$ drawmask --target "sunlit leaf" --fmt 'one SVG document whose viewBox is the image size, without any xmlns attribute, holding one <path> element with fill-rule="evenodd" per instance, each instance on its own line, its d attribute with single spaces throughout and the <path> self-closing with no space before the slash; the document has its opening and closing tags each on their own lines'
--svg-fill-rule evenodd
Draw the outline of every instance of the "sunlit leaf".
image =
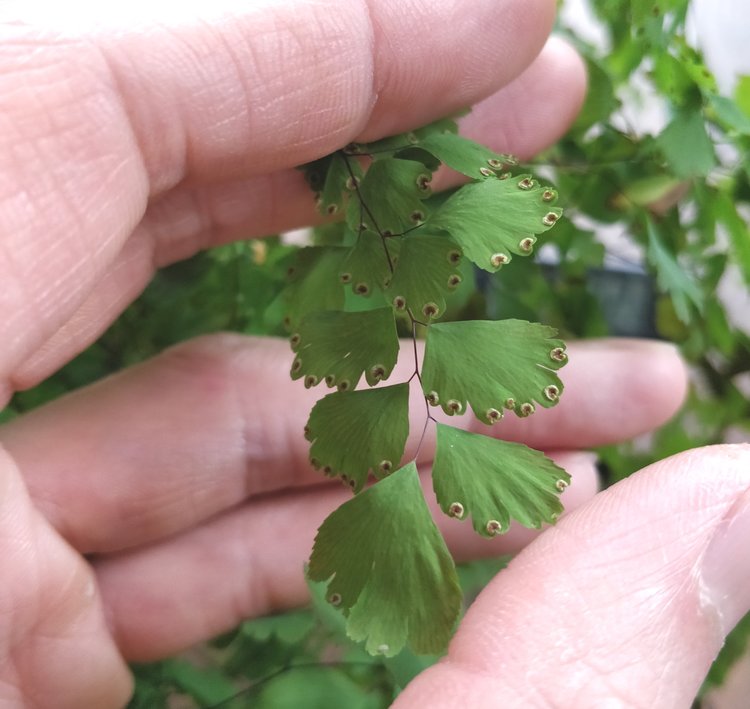
<svg viewBox="0 0 750 709">
<path fill-rule="evenodd" d="M 400 243 L 399 254 L 393 278 L 387 289 L 388 297 L 397 310 L 410 310 L 415 318 L 429 320 L 443 315 L 446 308 L 445 295 L 455 289 L 460 283 L 462 278 L 458 267 L 461 260 L 461 251 L 452 239 L 446 235 L 415 233 L 397 239 Z"/>
<path fill-rule="evenodd" d="M 367 209 L 363 209 L 358 199 L 351 199 L 347 211 L 347 220 L 352 229 L 359 231 L 363 222 L 369 230 L 388 235 L 402 234 L 423 221 L 426 216 L 426 208 L 421 200 L 430 195 L 429 182 L 432 175 L 422 163 L 414 161 L 389 158 L 374 162 L 367 171 L 359 187 L 360 198 Z"/>
<path fill-rule="evenodd" d="M 502 417 L 503 409 L 513 410 L 518 416 L 527 416 L 535 411 L 535 401 L 545 407 L 555 406 L 563 390 L 563 385 L 555 371 L 567 362 L 564 343 L 555 338 L 556 332 L 553 328 L 520 320 L 454 322 L 433 324 L 428 328 L 422 375 L 423 390 L 431 405 L 440 405 L 447 414 L 457 414 L 465 412 L 467 401 L 478 418 L 489 425 Z"/>
<path fill-rule="evenodd" d="M 344 248 L 316 246 L 299 249 L 288 273 L 289 282 L 284 292 L 284 300 L 286 307 L 287 326 L 291 329 L 296 328 L 303 317 L 308 313 L 320 310 L 339 310 L 344 304 L 344 289 L 339 278 L 342 262 L 348 251 Z"/>
<path fill-rule="evenodd" d="M 311 412 L 306 429 L 306 436 L 311 442 L 310 457 L 314 466 L 330 476 L 341 476 L 357 493 L 363 487 L 371 470 L 378 479 L 391 472 L 399 465 L 409 432 L 408 403 L 409 387 L 407 383 L 356 391 L 335 392 L 319 400 Z"/>
<path fill-rule="evenodd" d="M 291 375 L 293 379 L 304 377 L 306 386 L 313 386 L 324 380 L 328 386 L 336 386 L 341 390 L 354 390 L 364 372 L 368 384 L 373 385 L 388 378 L 396 362 L 399 345 L 396 331 L 393 311 L 388 307 L 362 312 L 322 311 L 307 314 L 291 338 L 292 346 L 297 355 L 292 366 Z"/>
<path fill-rule="evenodd" d="M 489 179 L 464 186 L 446 201 L 427 222 L 430 229 L 442 229 L 450 233 L 463 250 L 465 256 L 486 271 L 494 272 L 510 261 L 513 254 L 524 255 L 530 254 L 537 239 L 537 235 L 546 231 L 561 217 L 562 209 L 552 206 L 557 197 L 556 191 L 540 184 L 528 176 L 518 176 L 505 179 Z"/>
<path fill-rule="evenodd" d="M 415 464 L 410 463 L 349 500 L 332 513 L 319 528 L 307 573 L 315 581 L 329 581 L 328 601 L 341 608 L 347 616 L 347 633 L 355 641 L 364 641 L 368 652 L 392 657 L 406 645 L 419 654 L 442 652 L 449 639 L 460 610 L 461 594 L 454 564 L 424 500 Z"/>
<path fill-rule="evenodd" d="M 483 536 L 490 537 L 506 532 L 512 519 L 527 527 L 538 528 L 545 522 L 553 523 L 564 509 L 558 496 L 570 482 L 570 476 L 542 453 L 521 444 L 503 441 L 437 423 L 437 447 L 432 471 L 433 485 L 440 507 L 446 514 L 458 518 L 471 517 L 474 529 Z"/>
</svg>

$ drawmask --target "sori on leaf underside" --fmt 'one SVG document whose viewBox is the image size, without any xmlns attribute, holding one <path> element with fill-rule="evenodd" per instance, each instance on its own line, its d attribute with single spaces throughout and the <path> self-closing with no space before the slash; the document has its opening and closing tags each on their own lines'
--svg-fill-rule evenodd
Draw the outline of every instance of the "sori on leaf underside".
<svg viewBox="0 0 750 709">
<path fill-rule="evenodd" d="M 557 403 L 564 389 L 556 371 L 568 361 L 565 346 L 552 328 L 520 320 L 435 322 L 445 315 L 452 294 L 471 280 L 475 267 L 492 273 L 533 252 L 537 239 L 561 218 L 556 191 L 526 174 L 511 174 L 516 161 L 459 135 L 454 120 L 444 119 L 421 129 L 368 144 L 353 144 L 302 168 L 322 213 L 341 221 L 336 240 L 300 249 L 290 269 L 284 299 L 294 358 L 290 374 L 310 388 L 322 383 L 334 389 L 314 405 L 305 429 L 312 466 L 350 486 L 356 495 L 328 516 L 318 531 L 308 569 L 310 579 L 327 583 L 327 599 L 347 616 L 347 633 L 374 654 L 395 655 L 407 644 L 416 653 L 440 653 L 447 644 L 462 607 L 455 566 L 425 501 L 415 459 L 430 424 L 435 426 L 436 449 L 432 470 L 433 489 L 440 509 L 451 518 L 469 520 L 479 534 L 489 538 L 507 531 L 512 520 L 531 528 L 554 522 L 562 510 L 559 494 L 569 485 L 569 475 L 539 451 L 436 421 L 437 412 L 450 416 L 471 411 L 484 424 L 493 425 L 509 411 L 522 418 Z M 412 334 L 413 369 L 397 382 L 390 381 L 399 354 L 398 322 Z M 432 194 L 433 173 L 443 165 L 469 178 L 459 188 Z M 425 418 L 418 445 L 409 449 L 409 399 L 423 399 Z M 426 334 L 422 358 L 417 345 L 417 334 Z"/>
</svg>

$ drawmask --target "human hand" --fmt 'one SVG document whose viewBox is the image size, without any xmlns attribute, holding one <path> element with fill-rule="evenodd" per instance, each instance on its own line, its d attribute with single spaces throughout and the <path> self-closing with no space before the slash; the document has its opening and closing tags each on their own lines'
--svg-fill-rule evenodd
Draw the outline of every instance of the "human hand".
<svg viewBox="0 0 750 709">
<path fill-rule="evenodd" d="M 96 24 L 97 3 L 6 3 L 0 71 L 3 78 L 0 165 L 5 198 L 0 213 L 0 342 L 0 401 L 47 376 L 98 336 L 161 266 L 217 243 L 297 227 L 314 219 L 307 188 L 292 167 L 349 142 L 401 131 L 485 98 L 463 127 L 495 148 L 527 156 L 558 138 L 574 115 L 584 90 L 580 63 L 566 47 L 552 42 L 534 59 L 548 32 L 554 3 L 545 0 L 430 3 L 372 2 L 370 8 L 351 2 L 269 2 L 251 7 L 226 0 L 197 16 L 193 7 L 140 23 L 146 12 L 137 2 L 116 10 L 124 16 Z M 301 432 L 306 414 L 305 394 L 289 382 L 286 344 L 228 336 L 203 338 L 20 418 L 0 429 L 0 556 L 3 578 L 0 608 L 6 621 L 0 630 L 0 706 L 110 707 L 124 702 L 131 686 L 123 659 L 153 660 L 235 625 L 241 618 L 303 603 L 306 592 L 300 570 L 318 523 L 347 493 L 321 481 L 308 467 Z M 555 452 L 576 478 L 565 500 L 571 509 L 595 492 L 592 460 L 569 450 L 629 437 L 657 425 L 675 411 L 684 390 L 684 373 L 671 349 L 640 344 L 604 343 L 570 348 L 565 400 L 557 409 L 497 428 L 503 434 Z M 487 543 L 445 520 L 442 525 L 459 558 L 517 549 L 531 537 L 524 530 Z M 11 23 L 13 11 L 36 16 L 31 24 Z"/>
</svg>

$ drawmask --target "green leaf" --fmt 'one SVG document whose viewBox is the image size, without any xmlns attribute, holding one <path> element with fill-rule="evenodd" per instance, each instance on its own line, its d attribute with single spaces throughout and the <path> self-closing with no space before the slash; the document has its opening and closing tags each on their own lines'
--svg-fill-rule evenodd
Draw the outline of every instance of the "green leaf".
<svg viewBox="0 0 750 709">
<path fill-rule="evenodd" d="M 425 395 L 432 405 L 440 405 L 448 415 L 464 413 L 467 401 L 480 421 L 490 424 L 500 419 L 504 408 L 512 410 L 519 416 L 528 416 L 535 411 L 534 401 L 548 408 L 556 404 L 564 386 L 555 372 L 567 361 L 564 343 L 554 338 L 557 333 L 553 328 L 520 320 L 470 321 L 433 324 L 428 329 L 421 381 Z"/>
<path fill-rule="evenodd" d="M 380 709 L 382 702 L 378 696 L 370 690 L 345 674 L 341 669 L 329 667 L 323 661 L 316 666 L 303 665 L 289 667 L 287 671 L 272 678 L 260 685 L 255 697 L 242 696 L 242 702 L 234 706 L 256 709 L 329 709 L 333 707 L 344 707 L 348 709 Z"/>
<path fill-rule="evenodd" d="M 348 149 L 354 154 L 361 155 L 371 155 L 377 159 L 381 156 L 389 157 L 395 153 L 407 150 L 416 145 L 422 140 L 434 134 L 451 133 L 456 133 L 458 129 L 456 121 L 450 117 L 441 119 L 415 130 L 391 136 L 369 143 L 352 144 Z"/>
<path fill-rule="evenodd" d="M 416 466 L 413 461 L 343 504 L 324 521 L 317 534 L 308 570 L 311 579 L 317 581 L 329 580 L 328 599 L 347 614 L 347 634 L 356 641 L 365 641 L 368 653 L 393 657 L 407 644 L 416 654 L 442 653 L 450 637 L 461 607 L 461 593 L 454 564 L 423 497 Z"/>
<path fill-rule="evenodd" d="M 690 274 L 683 269 L 677 261 L 675 256 L 667 250 L 658 233 L 657 227 L 653 220 L 648 219 L 648 249 L 647 254 L 649 262 L 655 267 L 659 286 L 670 295 L 677 316 L 684 323 L 688 324 L 692 321 L 690 304 L 692 303 L 700 312 L 703 307 L 703 293 Z"/>
<path fill-rule="evenodd" d="M 684 183 L 680 179 L 667 175 L 654 175 L 638 179 L 626 185 L 623 192 L 629 203 L 641 207 L 647 207 L 666 198 Z"/>
<path fill-rule="evenodd" d="M 372 231 L 364 231 L 359 234 L 356 243 L 348 253 L 343 263 L 340 278 L 342 282 L 350 284 L 353 292 L 359 295 L 368 296 L 377 288 L 382 290 L 391 275 L 391 265 L 398 254 L 399 243 L 398 239 L 388 239 L 384 241 L 382 237 Z M 390 257 L 390 264 L 385 250 L 387 246 Z"/>
<path fill-rule="evenodd" d="M 586 66 L 589 87 L 584 103 L 573 125 L 574 129 L 583 132 L 595 124 L 605 120 L 618 108 L 619 102 L 616 96 L 611 76 L 602 67 L 599 63 L 587 57 Z"/>
<path fill-rule="evenodd" d="M 687 178 L 706 175 L 716 166 L 716 160 L 713 148 L 713 144 L 707 133 L 704 120 L 700 112 L 692 112 L 677 116 L 662 132 L 656 139 L 656 145 L 661 149 L 667 162 L 678 177 Z"/>
<path fill-rule="evenodd" d="M 404 383 L 396 385 L 365 390 L 337 392 L 327 395 L 316 403 L 310 415 L 306 430 L 306 436 L 312 443 L 310 453 L 311 461 L 316 468 L 322 468 L 325 474 L 331 476 L 339 475 L 357 492 L 361 491 L 371 469 L 376 477 L 381 478 L 397 467 L 403 455 L 409 431 L 408 404 L 409 384 Z"/>
<path fill-rule="evenodd" d="M 738 213 L 736 203 L 726 194 L 717 192 L 712 200 L 715 207 L 718 220 L 723 224 L 727 231 L 733 253 L 735 257 L 735 261 L 741 272 L 746 285 L 750 286 L 750 228 L 744 218 Z"/>
<path fill-rule="evenodd" d="M 304 173 L 306 181 L 318 197 L 318 209 L 322 214 L 333 215 L 341 211 L 348 199 L 356 179 L 362 179 L 362 168 L 356 160 L 348 160 L 343 151 L 338 151 L 305 165 L 300 168 Z"/>
<path fill-rule="evenodd" d="M 363 211 L 359 199 L 352 199 L 347 210 L 347 220 L 352 229 L 358 232 L 363 221 L 368 229 L 387 235 L 401 234 L 425 220 L 426 208 L 421 200 L 430 195 L 429 182 L 432 175 L 421 162 L 387 158 L 373 163 L 367 171 L 359 186 L 359 196 L 368 209 Z"/>
<path fill-rule="evenodd" d="M 446 307 L 445 294 L 454 290 L 462 280 L 459 269 L 461 258 L 461 250 L 448 235 L 415 233 L 397 239 L 400 244 L 399 255 L 392 281 L 387 289 L 388 296 L 397 310 L 410 310 L 415 318 L 428 320 L 439 317 L 444 314 Z M 397 240 L 389 238 L 389 243 Z"/>
<path fill-rule="evenodd" d="M 344 248 L 316 246 L 299 249 L 288 273 L 289 282 L 283 294 L 286 310 L 286 323 L 290 329 L 296 329 L 304 316 L 311 312 L 322 310 L 338 310 L 344 305 L 344 289 L 339 278 L 342 262 L 348 251 Z"/>
<path fill-rule="evenodd" d="M 427 223 L 430 229 L 442 229 L 450 233 L 463 250 L 465 256 L 486 271 L 494 272 L 512 259 L 511 254 L 527 255 L 531 253 L 538 234 L 548 230 L 561 216 L 562 210 L 552 206 L 558 194 L 550 188 L 542 187 L 528 176 L 519 176 L 505 179 L 490 179 L 464 186 L 446 201 L 432 216 Z"/>
<path fill-rule="evenodd" d="M 729 129 L 743 135 L 750 135 L 750 117 L 738 106 L 736 102 L 726 97 L 718 95 L 712 95 L 710 98 L 710 103 L 720 122 Z"/>
<path fill-rule="evenodd" d="M 315 619 L 309 610 L 292 611 L 281 614 L 252 619 L 243 623 L 240 631 L 246 636 L 259 641 L 265 641 L 274 636 L 284 643 L 289 644 L 299 643 L 310 634 L 315 625 Z"/>
<path fill-rule="evenodd" d="M 501 171 L 505 166 L 518 164 L 514 157 L 509 155 L 496 153 L 488 148 L 469 139 L 453 133 L 435 133 L 418 142 L 417 146 L 433 155 L 449 167 L 474 179 L 495 178 L 495 171 Z"/>
<path fill-rule="evenodd" d="M 393 312 L 389 307 L 362 312 L 323 311 L 308 313 L 299 325 L 298 332 L 291 337 L 292 348 L 297 354 L 292 366 L 291 375 L 294 380 L 304 376 L 306 386 L 314 386 L 324 379 L 328 386 L 336 386 L 341 390 L 355 389 L 364 371 L 369 386 L 388 378 L 396 362 L 399 345 Z"/>
<path fill-rule="evenodd" d="M 185 660 L 177 658 L 173 658 L 164 662 L 162 666 L 164 679 L 172 681 L 181 690 L 185 692 L 198 701 L 200 706 L 207 706 L 218 703 L 235 694 L 237 690 L 230 680 L 220 670 L 210 667 L 199 667 Z"/>
<path fill-rule="evenodd" d="M 734 94 L 734 99 L 738 107 L 742 110 L 745 115 L 750 116 L 750 75 L 742 75 L 737 78 Z"/>
<path fill-rule="evenodd" d="M 350 182 L 350 175 L 347 165 L 347 160 L 341 152 L 336 152 L 333 155 L 327 171 L 324 187 L 320 196 L 319 211 L 324 214 L 333 215 L 337 213 L 342 209 L 344 202 L 344 195 L 348 194 L 347 183 Z"/>
<path fill-rule="evenodd" d="M 564 509 L 558 496 L 570 482 L 570 476 L 542 453 L 521 444 L 503 441 L 437 423 L 437 447 L 432 471 L 433 485 L 441 509 L 447 514 L 460 519 L 470 515 L 475 532 L 488 538 L 508 531 L 512 519 L 527 527 L 539 529 L 544 522 L 553 523 Z"/>
</svg>

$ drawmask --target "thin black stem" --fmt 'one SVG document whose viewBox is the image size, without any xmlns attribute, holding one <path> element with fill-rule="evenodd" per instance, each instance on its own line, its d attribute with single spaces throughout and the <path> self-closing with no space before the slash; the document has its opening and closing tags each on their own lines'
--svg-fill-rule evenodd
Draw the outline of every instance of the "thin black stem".
<svg viewBox="0 0 750 709">
<path fill-rule="evenodd" d="M 394 272 L 394 265 L 386 243 L 386 238 L 377 223 L 377 221 L 369 207 L 364 200 L 361 193 L 358 179 L 354 173 L 346 153 L 342 153 L 344 156 L 344 161 L 360 205 L 360 209 L 365 211 L 372 223 L 374 229 L 381 239 L 391 274 L 392 276 Z"/>
<path fill-rule="evenodd" d="M 385 235 L 380 228 L 371 210 L 364 200 L 359 186 L 359 182 L 354 173 L 349 160 L 349 156 L 360 156 L 360 154 L 354 153 L 345 150 L 341 152 L 360 206 L 360 222 L 363 222 L 362 215 L 364 211 L 372 222 L 374 229 L 381 239 L 386 255 L 391 276 L 395 273 L 394 265 L 387 246 L 386 239 L 407 234 L 423 225 L 419 224 L 399 234 L 391 234 Z M 414 360 L 414 371 L 407 381 L 409 384 L 416 376 L 423 390 L 417 341 L 417 325 L 428 326 L 428 324 L 417 319 L 409 307 L 406 311 L 411 323 L 411 335 Z M 434 417 L 430 414 L 429 403 L 426 396 L 424 396 L 426 411 L 426 416 L 422 432 L 414 458 L 416 462 L 426 435 L 427 427 L 430 421 L 435 421 Z"/>
</svg>

